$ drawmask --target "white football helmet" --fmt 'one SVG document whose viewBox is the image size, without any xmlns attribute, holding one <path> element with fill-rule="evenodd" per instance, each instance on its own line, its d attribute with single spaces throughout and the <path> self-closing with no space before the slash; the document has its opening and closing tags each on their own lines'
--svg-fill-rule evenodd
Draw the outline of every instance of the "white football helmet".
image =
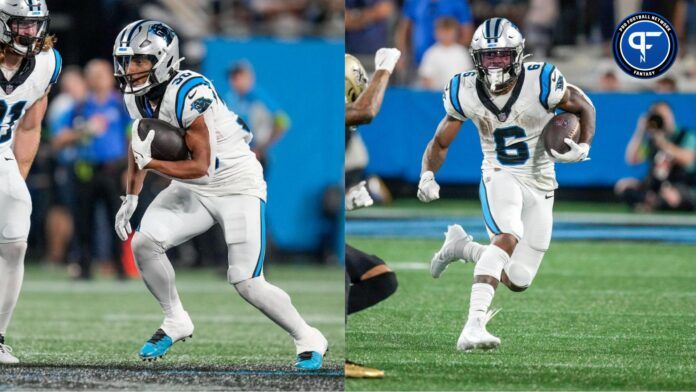
<svg viewBox="0 0 696 392">
<path fill-rule="evenodd" d="M 523 60 L 525 56 L 523 52 L 525 40 L 516 26 L 507 19 L 495 17 L 484 21 L 474 32 L 470 48 L 470 52 L 479 78 L 491 92 L 498 92 L 506 88 L 515 81 L 521 70 Z"/>
<path fill-rule="evenodd" d="M 117 36 L 113 50 L 115 76 L 123 93 L 128 94 L 143 95 L 159 84 L 167 82 L 170 78 L 179 68 L 179 63 L 184 59 L 179 57 L 179 40 L 174 30 L 162 22 L 149 20 L 139 20 L 128 25 Z M 153 65 L 149 71 L 128 74 L 129 63 L 136 56 L 145 56 Z M 144 73 L 148 73 L 148 78 L 146 82 L 137 86 L 132 85 L 133 80 L 143 77 Z"/>
<path fill-rule="evenodd" d="M 355 101 L 368 85 L 368 80 L 366 71 L 360 61 L 355 57 L 349 54 L 345 54 L 345 103 L 351 103 Z"/>
<path fill-rule="evenodd" d="M 49 24 L 49 13 L 48 8 L 44 1 L 40 0 L 0 0 L 0 42 L 8 46 L 16 53 L 27 57 L 31 57 L 36 55 L 41 52 L 44 46 Z M 28 32 L 32 33 L 29 35 L 25 34 Z"/>
</svg>

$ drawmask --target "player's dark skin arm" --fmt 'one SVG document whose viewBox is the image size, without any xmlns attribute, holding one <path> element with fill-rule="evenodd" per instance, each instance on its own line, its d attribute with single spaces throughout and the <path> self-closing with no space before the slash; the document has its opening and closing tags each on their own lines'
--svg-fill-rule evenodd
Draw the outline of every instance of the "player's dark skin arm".
<svg viewBox="0 0 696 392">
<path fill-rule="evenodd" d="M 185 139 L 188 148 L 191 152 L 191 159 L 178 161 L 165 161 L 153 159 L 145 168 L 155 170 L 167 176 L 180 179 L 196 179 L 207 175 L 210 166 L 211 154 L 209 136 L 209 132 L 204 120 L 203 116 L 199 116 L 187 129 Z"/>
<path fill-rule="evenodd" d="M 580 136 L 578 144 L 583 143 L 591 144 L 595 133 L 596 119 L 596 113 L 594 107 L 576 87 L 569 85 L 563 98 L 557 106 L 565 111 L 576 114 L 580 117 Z"/>
<path fill-rule="evenodd" d="M 345 124 L 348 126 L 367 124 L 371 122 L 379 112 L 383 101 L 385 91 L 389 81 L 390 73 L 385 70 L 379 70 L 374 75 L 368 86 L 357 99 L 356 101 L 346 106 L 345 119 Z"/>
<path fill-rule="evenodd" d="M 446 115 L 441 121 L 437 127 L 434 138 L 429 142 L 423 155 L 422 162 L 421 174 L 427 171 L 437 172 L 445 161 L 449 147 L 456 137 L 461 129 L 463 122 L 453 117 Z"/>
</svg>

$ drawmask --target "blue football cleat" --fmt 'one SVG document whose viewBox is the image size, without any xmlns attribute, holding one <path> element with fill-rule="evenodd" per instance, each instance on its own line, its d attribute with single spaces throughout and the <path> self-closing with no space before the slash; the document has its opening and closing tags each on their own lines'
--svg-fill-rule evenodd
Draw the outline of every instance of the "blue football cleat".
<svg viewBox="0 0 696 392">
<path fill-rule="evenodd" d="M 323 356 L 319 352 L 313 351 L 306 351 L 299 354 L 296 359 L 295 368 L 302 370 L 317 370 L 322 368 L 323 362 Z"/>
<path fill-rule="evenodd" d="M 158 329 L 152 337 L 144 344 L 139 353 L 140 358 L 144 361 L 152 361 L 162 357 L 166 354 L 174 342 L 172 340 L 162 329 Z"/>
</svg>

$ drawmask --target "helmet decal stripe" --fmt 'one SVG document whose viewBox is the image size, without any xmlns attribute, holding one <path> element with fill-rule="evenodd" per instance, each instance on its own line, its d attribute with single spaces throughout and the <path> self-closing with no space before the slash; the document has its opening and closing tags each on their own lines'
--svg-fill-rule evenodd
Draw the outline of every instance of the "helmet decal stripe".
<svg viewBox="0 0 696 392">
<path fill-rule="evenodd" d="M 550 94 L 551 76 L 556 68 L 552 64 L 545 63 L 540 73 L 539 79 L 540 83 L 540 92 L 539 99 L 542 106 L 549 111 L 548 100 Z"/>
<path fill-rule="evenodd" d="M 460 84 L 461 74 L 457 74 L 450 82 L 450 101 L 455 110 L 461 115 L 465 117 L 465 116 L 461 107 L 460 102 L 458 97 L 459 93 L 459 88 Z"/>
<path fill-rule="evenodd" d="M 136 31 L 142 24 L 146 22 L 146 20 L 139 20 L 133 27 L 129 33 L 126 41 L 126 45 L 129 46 L 132 38 Z"/>
<path fill-rule="evenodd" d="M 489 39 L 491 35 L 490 33 L 490 29 L 491 19 L 489 19 L 485 21 L 485 30 L 484 37 L 487 39 Z"/>
<path fill-rule="evenodd" d="M 203 84 L 207 85 L 209 84 L 202 76 L 196 76 L 191 78 L 184 82 L 177 93 L 175 105 L 176 112 L 176 116 L 179 127 L 183 128 L 183 110 L 186 97 L 191 90 L 196 87 Z"/>
<path fill-rule="evenodd" d="M 501 18 L 496 18 L 496 20 L 494 28 L 494 37 L 496 38 L 500 37 L 501 33 L 499 30 L 499 29 L 501 22 Z"/>
</svg>

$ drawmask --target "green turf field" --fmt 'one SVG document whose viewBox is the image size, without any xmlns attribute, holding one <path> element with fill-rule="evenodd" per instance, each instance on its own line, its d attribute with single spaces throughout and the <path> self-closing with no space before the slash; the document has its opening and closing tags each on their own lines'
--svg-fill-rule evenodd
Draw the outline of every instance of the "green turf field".
<svg viewBox="0 0 696 392">
<path fill-rule="evenodd" d="M 467 353 L 456 352 L 455 346 L 467 314 L 473 265 L 453 264 L 438 281 L 429 276 L 428 261 L 442 243 L 430 240 L 349 238 L 347 242 L 358 248 L 382 256 L 397 272 L 400 287 L 391 298 L 349 318 L 346 338 L 349 359 L 385 369 L 387 376 L 382 380 L 346 380 L 346 390 L 560 390 L 696 390 L 696 247 L 649 243 L 553 242 L 532 287 L 524 293 L 513 293 L 500 286 L 492 305 L 503 309 L 489 324 L 488 330 L 502 339 L 502 347 L 496 351 Z"/>
<path fill-rule="evenodd" d="M 94 282 L 73 282 L 63 275 L 29 267 L 26 273 L 24 285 L 14 317 L 7 334 L 7 344 L 11 345 L 25 369 L 43 366 L 58 366 L 66 368 L 90 366 L 104 369 L 125 368 L 133 371 L 193 369 L 194 373 L 188 379 L 200 386 L 225 385 L 233 389 L 241 385 L 258 389 L 262 384 L 206 383 L 206 375 L 196 370 L 203 368 L 229 373 L 231 379 L 237 378 L 269 376 L 271 389 L 278 388 L 273 383 L 274 376 L 288 380 L 287 374 L 292 375 L 295 349 L 291 338 L 256 309 L 244 302 L 224 277 L 207 270 L 177 270 L 177 284 L 181 298 L 196 327 L 193 339 L 177 343 L 163 359 L 154 363 L 141 362 L 137 355 L 139 348 L 159 326 L 163 316 L 157 303 L 140 280 L 121 282 L 102 280 Z M 266 271 L 266 279 L 287 291 L 300 312 L 310 324 L 320 329 L 331 343 L 325 375 L 333 379 L 327 385 L 310 384 L 313 389 L 332 389 L 342 384 L 341 375 L 345 348 L 344 335 L 344 277 L 342 268 L 270 265 Z M 120 385 L 116 384 L 76 384 L 71 387 L 132 388 L 135 384 Z M 3 379 L 0 367 L 0 386 L 13 380 Z M 49 384 L 65 388 L 72 384 Z"/>
</svg>

